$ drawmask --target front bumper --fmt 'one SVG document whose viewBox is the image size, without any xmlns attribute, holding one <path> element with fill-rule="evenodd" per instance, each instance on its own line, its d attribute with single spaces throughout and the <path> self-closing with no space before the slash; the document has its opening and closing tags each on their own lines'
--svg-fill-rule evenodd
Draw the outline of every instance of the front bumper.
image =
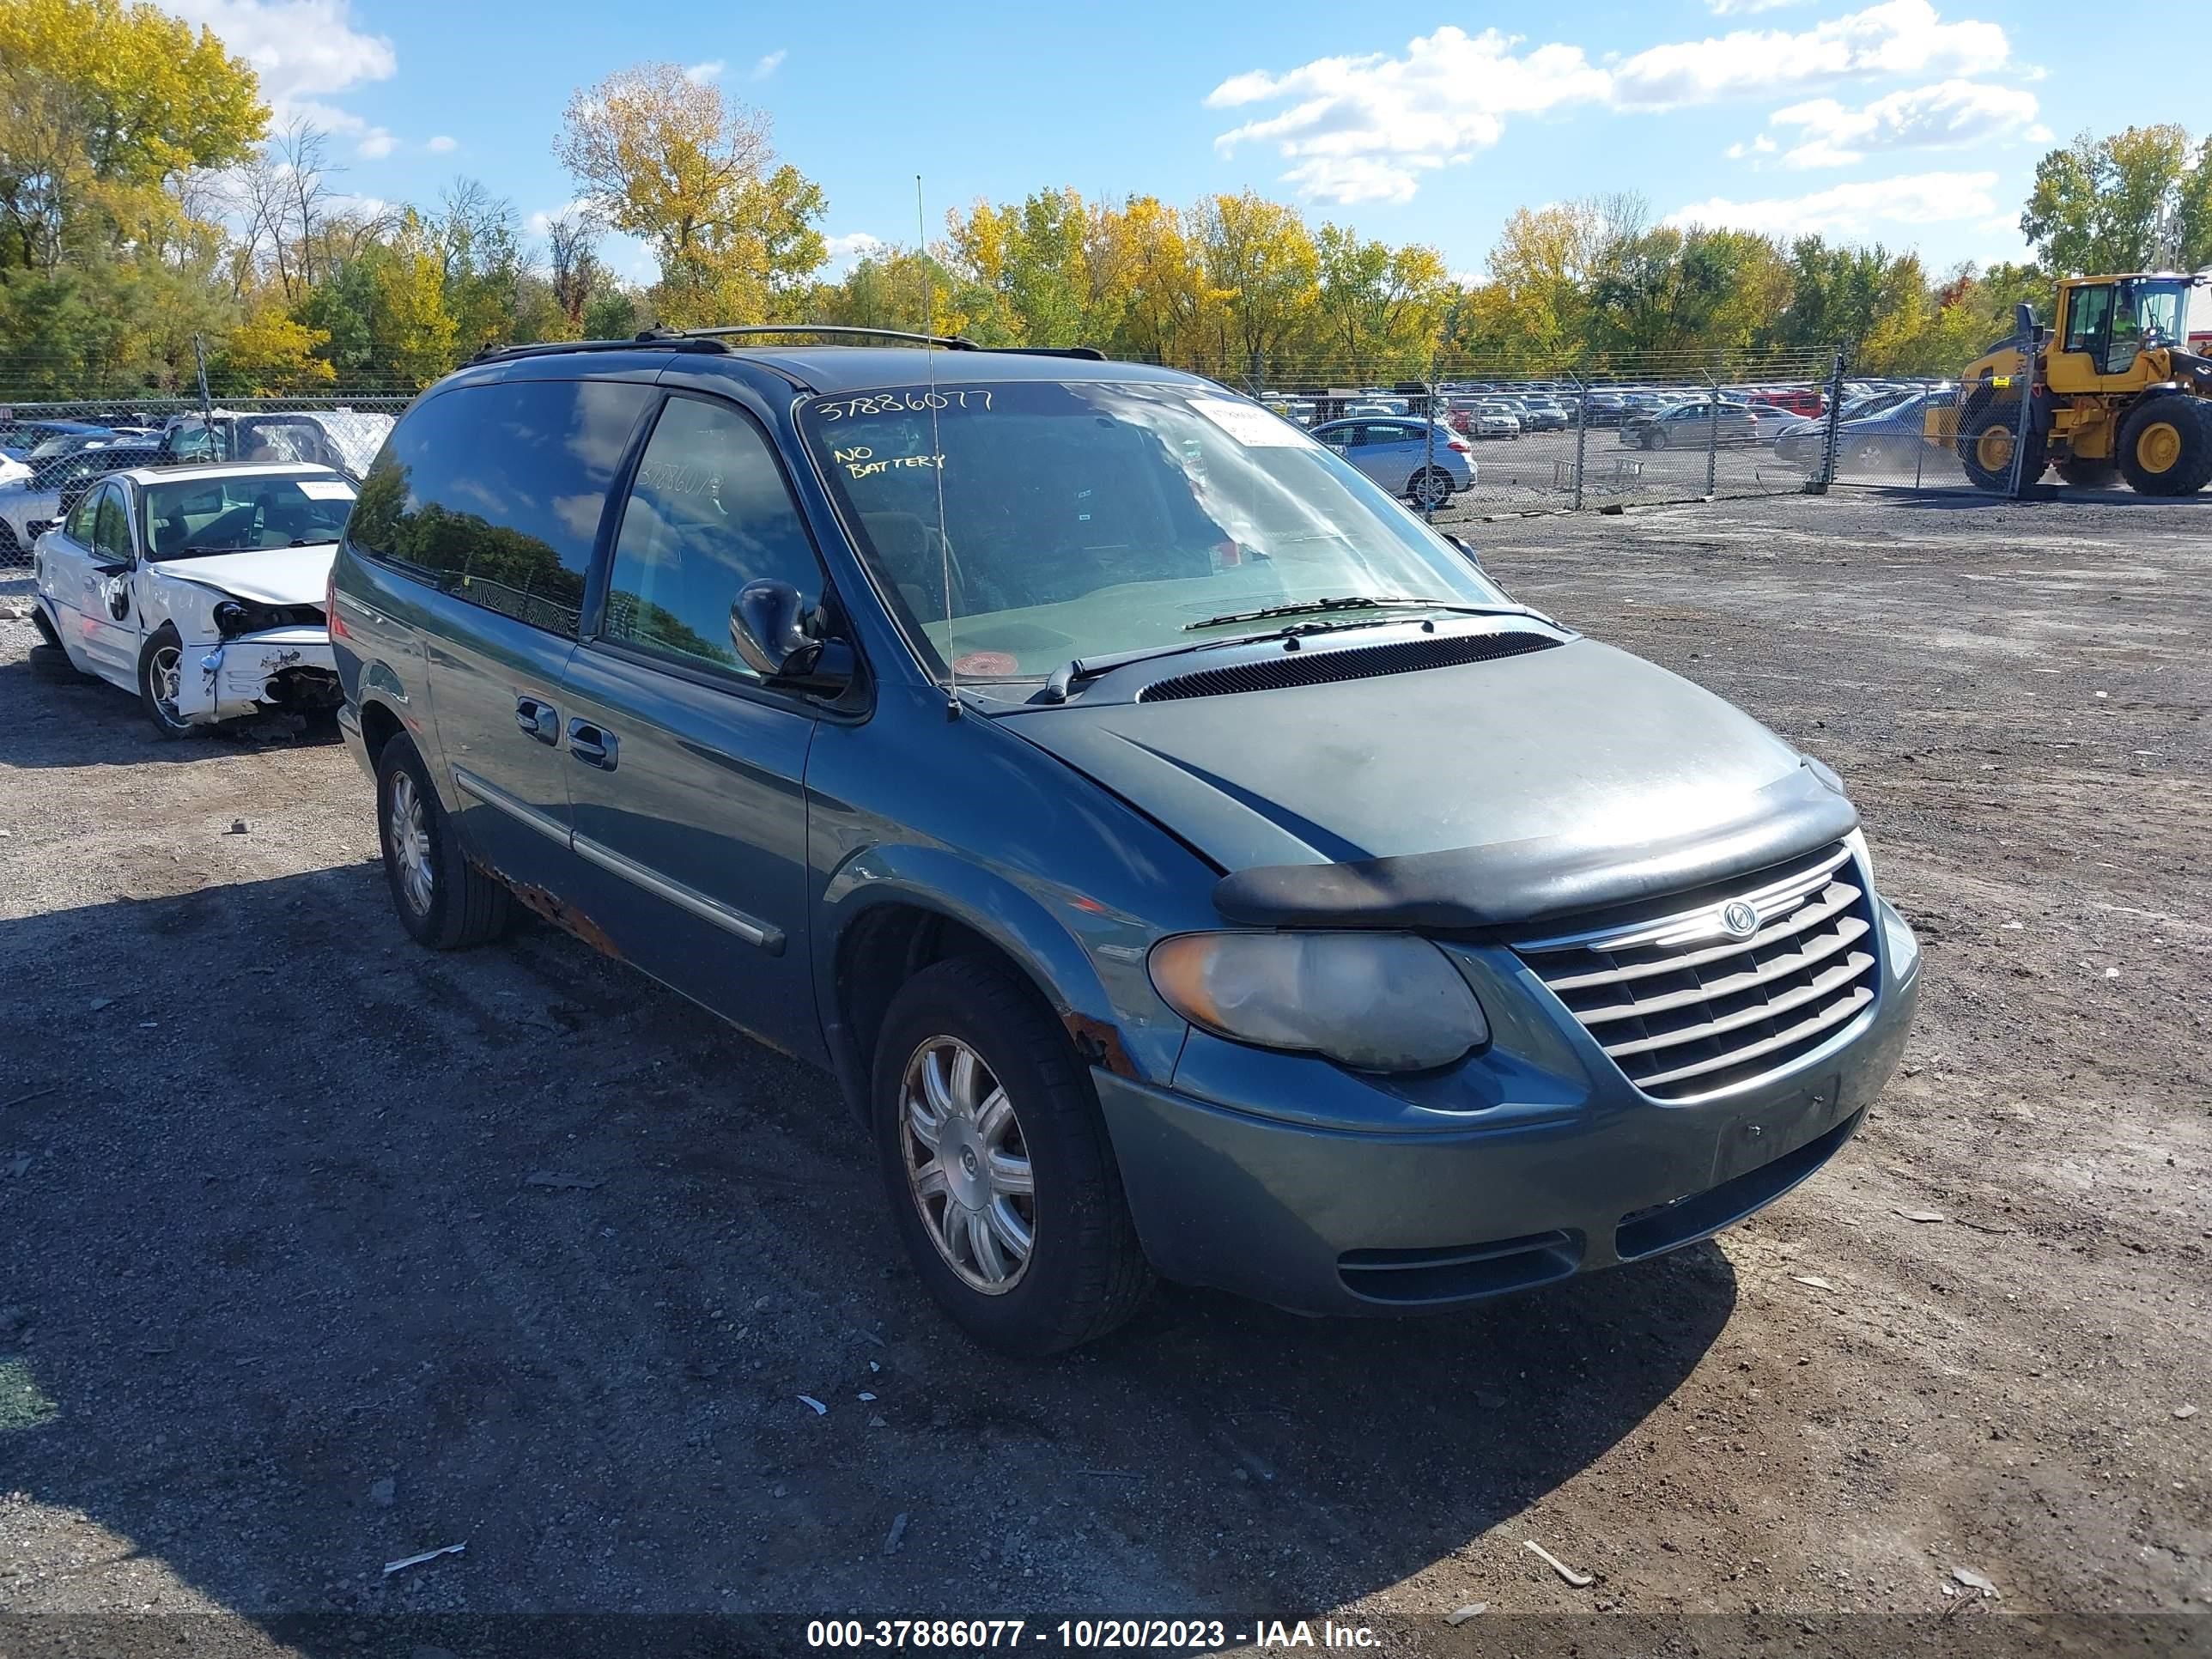
<svg viewBox="0 0 2212 1659">
<path fill-rule="evenodd" d="M 177 706 L 179 713 L 196 721 L 212 722 L 240 717 L 275 706 L 322 707 L 335 702 L 337 686 L 335 660 L 326 629 L 289 626 L 185 649 Z"/>
<path fill-rule="evenodd" d="M 1099 1072 L 1097 1089 L 1139 1235 L 1154 1267 L 1167 1279 L 1217 1287 L 1304 1313 L 1382 1314 L 1443 1309 L 1678 1249 L 1745 1218 L 1813 1174 L 1847 1141 L 1898 1064 L 1917 1003 L 1919 957 L 1906 925 L 1883 904 L 1881 987 L 1872 1009 L 1784 1075 L 1700 1101 L 1662 1103 L 1643 1095 L 1575 1034 L 1523 1045 L 1534 1065 L 1498 1049 L 1462 1067 L 1465 1127 L 1364 1127 L 1281 1104 L 1285 1066 L 1311 1067 L 1319 1094 L 1340 1094 L 1346 1075 L 1321 1061 L 1267 1054 L 1200 1037 L 1208 1100 Z M 1255 1085 L 1248 1101 L 1225 1099 L 1241 1056 Z"/>
</svg>

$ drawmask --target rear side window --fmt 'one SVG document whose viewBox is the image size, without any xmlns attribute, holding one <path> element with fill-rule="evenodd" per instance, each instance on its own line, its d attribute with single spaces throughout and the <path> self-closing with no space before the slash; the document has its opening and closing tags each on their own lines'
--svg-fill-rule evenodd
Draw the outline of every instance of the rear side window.
<svg viewBox="0 0 2212 1659">
<path fill-rule="evenodd" d="M 131 553 L 129 528 L 119 486 L 109 483 L 99 489 L 94 515 L 93 548 L 98 555 L 119 561 L 129 559 Z"/>
<path fill-rule="evenodd" d="M 654 393 L 647 386 L 617 382 L 531 381 L 457 388 L 426 400 L 403 419 L 370 469 L 349 523 L 348 539 L 357 550 L 465 600 L 568 638 L 578 634 L 587 568 L 606 495 L 641 412 Z"/>
<path fill-rule="evenodd" d="M 726 405 L 677 396 L 666 404 L 643 453 L 615 546 L 602 636 L 612 641 L 689 666 L 757 679 L 731 647 L 732 606 L 740 588 L 758 579 L 787 581 L 811 604 L 822 598 L 823 577 L 811 544 L 766 439 L 749 417 Z"/>
</svg>

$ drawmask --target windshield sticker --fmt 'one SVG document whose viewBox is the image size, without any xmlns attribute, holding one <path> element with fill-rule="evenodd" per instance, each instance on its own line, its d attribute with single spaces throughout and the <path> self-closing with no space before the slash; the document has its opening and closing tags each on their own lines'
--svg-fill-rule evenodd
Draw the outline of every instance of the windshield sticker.
<svg viewBox="0 0 2212 1659">
<path fill-rule="evenodd" d="M 339 481 L 304 479 L 298 482 L 298 487 L 301 494 L 311 500 L 352 501 L 356 497 L 352 487 Z"/>
<path fill-rule="evenodd" d="M 1258 406 L 1222 398 L 1201 398 L 1188 399 L 1191 407 L 1246 447 L 1297 447 L 1306 441 L 1306 435 L 1295 427 Z"/>
<path fill-rule="evenodd" d="M 878 459 L 869 446 L 855 446 L 833 451 L 836 461 L 845 467 L 850 477 L 856 480 L 870 477 L 894 468 L 943 467 L 944 455 L 923 453 Z"/>
<path fill-rule="evenodd" d="M 984 389 L 937 391 L 919 389 L 822 400 L 813 406 L 826 422 L 881 415 L 972 409 L 988 412 L 992 407 L 992 392 Z"/>
</svg>

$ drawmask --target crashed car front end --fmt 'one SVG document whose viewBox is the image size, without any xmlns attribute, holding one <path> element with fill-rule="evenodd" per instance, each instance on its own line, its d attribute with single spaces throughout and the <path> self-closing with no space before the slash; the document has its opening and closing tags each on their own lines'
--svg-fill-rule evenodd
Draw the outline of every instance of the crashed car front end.
<svg viewBox="0 0 2212 1659">
<path fill-rule="evenodd" d="M 342 701 L 326 622 L 319 605 L 276 605 L 218 592 L 196 583 L 172 580 L 165 582 L 167 619 L 177 628 L 184 646 L 175 707 L 179 714 L 197 723 L 216 723 L 274 711 L 304 714 L 332 710 Z"/>
</svg>

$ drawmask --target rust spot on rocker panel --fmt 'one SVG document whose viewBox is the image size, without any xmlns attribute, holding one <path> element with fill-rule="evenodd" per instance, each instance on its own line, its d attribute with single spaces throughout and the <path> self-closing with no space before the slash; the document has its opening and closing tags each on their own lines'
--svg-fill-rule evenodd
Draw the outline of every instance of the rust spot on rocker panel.
<svg viewBox="0 0 2212 1659">
<path fill-rule="evenodd" d="M 544 889 L 514 880 L 488 865 L 478 864 L 477 867 L 507 888 L 515 899 L 539 916 L 613 959 L 623 960 L 623 952 L 611 938 L 591 918 L 570 906 Z"/>
</svg>

